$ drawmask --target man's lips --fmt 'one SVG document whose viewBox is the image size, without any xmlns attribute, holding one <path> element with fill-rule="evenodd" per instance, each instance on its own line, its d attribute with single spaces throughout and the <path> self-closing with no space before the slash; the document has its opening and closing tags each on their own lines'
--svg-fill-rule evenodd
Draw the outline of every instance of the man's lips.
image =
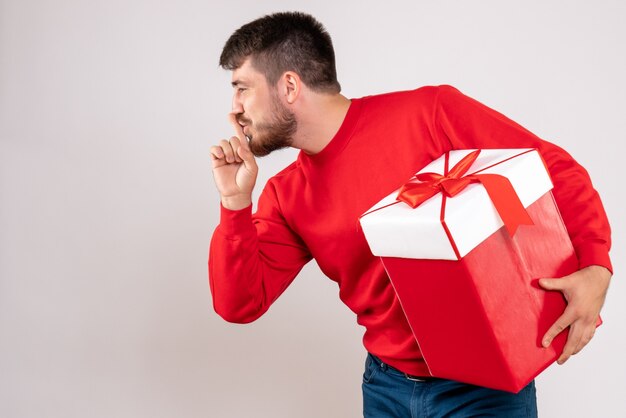
<svg viewBox="0 0 626 418">
<path fill-rule="evenodd" d="M 242 131 L 244 134 L 244 135 L 250 142 L 252 139 L 253 134 L 252 134 L 250 126 L 247 125 L 243 127 Z"/>
<path fill-rule="evenodd" d="M 249 137 L 250 134 L 248 132 L 250 128 L 248 127 L 251 125 L 251 121 L 244 118 L 237 118 L 237 123 L 241 126 L 242 130 L 242 131 L 246 137 Z"/>
</svg>

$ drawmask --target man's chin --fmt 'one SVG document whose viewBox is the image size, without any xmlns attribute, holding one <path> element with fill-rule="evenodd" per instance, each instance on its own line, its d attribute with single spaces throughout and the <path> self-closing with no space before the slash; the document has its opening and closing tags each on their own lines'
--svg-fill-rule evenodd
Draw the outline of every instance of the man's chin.
<svg viewBox="0 0 626 418">
<path fill-rule="evenodd" d="M 257 141 L 250 137 L 249 146 L 250 150 L 255 157 L 263 157 L 268 155 L 273 152 L 281 149 L 288 148 L 290 145 L 283 143 L 273 143 L 262 145 Z"/>
<path fill-rule="evenodd" d="M 273 151 L 265 147 L 258 144 L 260 143 L 251 136 L 248 137 L 248 142 L 249 148 L 252 154 L 256 157 L 264 157 Z"/>
<path fill-rule="evenodd" d="M 264 157 L 276 150 L 274 149 L 270 149 L 250 147 L 250 150 L 254 156 L 258 158 L 260 157 Z"/>
</svg>

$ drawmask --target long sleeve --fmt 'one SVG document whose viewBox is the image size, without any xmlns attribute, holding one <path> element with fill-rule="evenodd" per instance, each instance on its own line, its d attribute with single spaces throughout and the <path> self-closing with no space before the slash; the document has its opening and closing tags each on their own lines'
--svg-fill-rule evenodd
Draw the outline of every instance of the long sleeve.
<svg viewBox="0 0 626 418">
<path fill-rule="evenodd" d="M 264 314 L 275 300 L 282 294 L 305 264 L 311 259 L 310 253 L 300 238 L 289 228 L 280 212 L 273 187 L 270 181 L 263 191 L 259 199 L 257 212 L 253 215 L 251 206 L 234 212 L 221 206 L 221 219 L 212 236 L 209 254 L 209 281 L 215 311 L 228 322 L 245 323 L 252 322 Z"/>
<path fill-rule="evenodd" d="M 572 158 L 567 152 L 555 145 L 539 138 L 518 124 L 492 109 L 467 96 L 450 86 L 440 86 L 433 115 L 436 134 L 439 140 L 447 141 L 452 149 L 488 148 L 537 148 L 547 165 L 554 185 L 553 193 L 579 260 L 579 269 L 591 265 L 601 265 L 613 271 L 608 253 L 611 245 L 609 223 L 598 193 L 593 187 L 587 171 Z"/>
</svg>

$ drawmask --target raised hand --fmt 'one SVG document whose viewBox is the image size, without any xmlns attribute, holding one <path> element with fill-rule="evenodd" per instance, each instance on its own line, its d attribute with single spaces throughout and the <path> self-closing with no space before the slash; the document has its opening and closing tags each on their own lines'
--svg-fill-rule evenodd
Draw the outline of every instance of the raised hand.
<svg viewBox="0 0 626 418">
<path fill-rule="evenodd" d="M 247 140 L 242 128 L 239 124 L 234 113 L 229 113 L 229 120 L 235 131 L 236 135 L 227 140 L 223 138 L 218 144 L 210 148 L 214 178 L 216 186 L 221 196 L 222 205 L 227 209 L 236 210 L 242 209 L 250 205 L 252 201 L 252 193 L 258 173 L 258 167 L 254 156 L 249 148 Z"/>
</svg>

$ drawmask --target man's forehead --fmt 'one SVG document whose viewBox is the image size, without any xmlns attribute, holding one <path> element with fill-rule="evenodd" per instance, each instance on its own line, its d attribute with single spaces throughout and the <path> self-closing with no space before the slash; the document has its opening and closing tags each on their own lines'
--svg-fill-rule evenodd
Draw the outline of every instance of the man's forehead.
<svg viewBox="0 0 626 418">
<path fill-rule="evenodd" d="M 250 61 L 250 57 L 243 62 L 241 66 L 237 68 L 232 71 L 232 84 L 234 85 L 253 82 L 263 75 L 253 67 Z"/>
</svg>

